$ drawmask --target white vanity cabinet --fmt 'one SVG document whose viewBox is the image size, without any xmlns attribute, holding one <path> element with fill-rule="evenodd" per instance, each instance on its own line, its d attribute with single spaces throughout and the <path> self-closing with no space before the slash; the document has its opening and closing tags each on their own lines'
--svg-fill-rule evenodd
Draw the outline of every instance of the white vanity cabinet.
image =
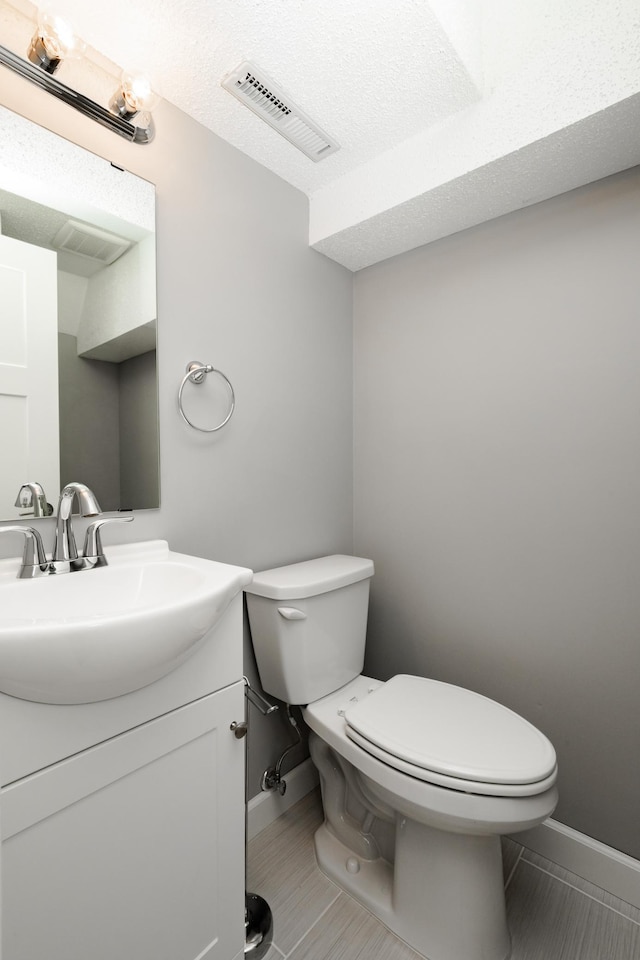
<svg viewBox="0 0 640 960">
<path fill-rule="evenodd" d="M 0 694 L 0 765 L 4 782 L 1 796 L 2 960 L 237 960 L 244 951 L 244 740 L 237 740 L 230 726 L 244 717 L 244 685 L 242 679 L 242 595 L 237 596 L 200 648 L 172 674 L 138 691 L 107 701 L 69 706 L 33 703 Z"/>
</svg>

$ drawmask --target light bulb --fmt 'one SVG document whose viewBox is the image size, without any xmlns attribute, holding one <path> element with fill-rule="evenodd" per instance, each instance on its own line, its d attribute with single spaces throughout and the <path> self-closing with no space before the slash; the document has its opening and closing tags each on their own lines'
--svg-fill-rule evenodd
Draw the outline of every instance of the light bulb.
<svg viewBox="0 0 640 960">
<path fill-rule="evenodd" d="M 63 59 L 77 58 L 82 56 L 86 47 L 85 43 L 78 38 L 69 22 L 48 7 L 38 13 L 38 25 L 31 42 L 28 55 L 30 61 L 40 66 L 48 73 L 53 74 Z"/>
<path fill-rule="evenodd" d="M 111 112 L 128 120 L 141 111 L 151 111 L 161 97 L 152 90 L 149 79 L 142 73 L 135 71 L 122 71 L 120 88 L 114 94 L 109 105 Z"/>
</svg>

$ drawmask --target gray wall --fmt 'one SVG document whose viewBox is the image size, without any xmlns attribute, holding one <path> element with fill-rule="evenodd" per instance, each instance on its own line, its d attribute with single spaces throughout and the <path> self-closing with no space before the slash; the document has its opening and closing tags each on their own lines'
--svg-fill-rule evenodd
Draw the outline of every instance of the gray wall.
<svg viewBox="0 0 640 960">
<path fill-rule="evenodd" d="M 60 474 L 61 484 L 79 480 L 87 484 L 94 492 L 103 510 L 116 510 L 120 505 L 119 369 L 116 364 L 79 357 L 77 353 L 77 337 L 59 332 L 58 339 L 60 441 Z"/>
<path fill-rule="evenodd" d="M 559 752 L 561 800 L 556 819 L 639 858 L 638 805 L 640 790 L 638 684 L 640 676 L 640 270 L 640 172 L 635 170 L 508 216 L 367 269 L 355 276 L 355 552 L 375 559 L 367 669 L 381 679 L 402 670 L 461 684 L 493 697 L 524 715 L 548 734 Z"/>
<path fill-rule="evenodd" d="M 159 505 L 158 445 L 158 399 L 155 349 L 118 363 L 90 359 L 78 356 L 76 336 L 58 333 L 58 348 L 60 433 L 60 467 L 61 485 L 80 478 L 92 489 L 104 512 Z"/>
<path fill-rule="evenodd" d="M 132 504 L 141 507 L 157 506 L 160 502 L 158 465 L 159 461 L 158 436 L 155 426 L 158 420 L 158 397 L 156 367 L 156 350 L 151 350 L 122 362 L 117 365 L 119 380 L 120 483 L 120 507 L 127 510 Z"/>
<path fill-rule="evenodd" d="M 164 101 L 155 112 L 158 136 L 150 146 L 131 145 L 5 70 L 0 98 L 10 107 L 156 184 L 157 194 L 159 393 L 161 473 L 161 509 L 135 513 L 135 522 L 106 533 L 105 544 L 162 537 L 176 550 L 259 569 L 328 552 L 352 550 L 352 275 L 308 247 L 308 207 L 306 197 Z M 187 363 L 195 358 L 213 364 L 231 377 L 238 401 L 232 422 L 218 434 L 204 435 L 189 429 L 178 416 L 175 397 Z M 289 735 L 278 714 L 254 724 L 249 794 L 256 794 L 258 773 L 273 760 Z M 22 546 L 16 538 L 0 539 L 1 556 L 15 555 Z M 38 525 L 52 538 L 53 521 L 40 521 Z M 247 669 L 252 673 L 251 657 L 247 648 Z"/>
</svg>

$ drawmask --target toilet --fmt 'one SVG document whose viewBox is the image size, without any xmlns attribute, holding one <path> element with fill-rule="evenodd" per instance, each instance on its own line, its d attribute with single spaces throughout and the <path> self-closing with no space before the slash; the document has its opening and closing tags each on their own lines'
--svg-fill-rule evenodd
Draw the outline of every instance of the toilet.
<svg viewBox="0 0 640 960">
<path fill-rule="evenodd" d="M 310 730 L 309 751 L 319 773 L 325 821 L 315 834 L 316 856 L 323 872 L 428 960 L 505 960 L 511 952 L 506 917 L 500 836 L 536 826 L 552 813 L 557 803 L 555 750 L 547 738 L 525 719 L 494 701 L 461 687 L 422 677 L 398 675 L 385 682 L 362 675 L 372 560 L 336 554 L 257 573 L 245 589 L 254 650 L 263 690 L 290 704 L 299 705 Z"/>
</svg>

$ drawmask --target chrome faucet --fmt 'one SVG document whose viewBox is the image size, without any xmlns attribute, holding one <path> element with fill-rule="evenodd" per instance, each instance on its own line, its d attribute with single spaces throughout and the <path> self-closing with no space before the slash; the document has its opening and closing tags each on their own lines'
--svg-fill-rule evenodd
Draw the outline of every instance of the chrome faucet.
<svg viewBox="0 0 640 960">
<path fill-rule="evenodd" d="M 31 515 L 35 517 L 41 517 L 50 516 L 53 512 L 52 506 L 48 504 L 44 490 L 40 483 L 36 482 L 26 482 L 20 488 L 15 503 L 15 507 L 33 508 L 27 513 L 23 513 L 22 516 Z"/>
<path fill-rule="evenodd" d="M 47 575 L 70 573 L 107 565 L 102 546 L 100 533 L 103 526 L 109 523 L 132 522 L 134 516 L 102 518 L 89 525 L 86 531 L 83 554 L 78 555 L 72 524 L 72 514 L 74 502 L 77 498 L 80 512 L 84 517 L 96 516 L 102 512 L 95 495 L 84 483 L 72 482 L 63 487 L 59 498 L 55 540 L 51 560 L 47 560 L 39 532 L 32 527 L 12 526 L 0 527 L 0 533 L 20 533 L 26 538 L 21 567 L 18 574 L 18 578 L 32 578 Z M 39 484 L 25 484 L 21 489 L 35 487 Z M 35 490 L 31 490 L 33 496 L 39 496 Z"/>
<path fill-rule="evenodd" d="M 77 496 L 80 513 L 85 517 L 100 515 L 102 511 L 94 494 L 86 485 L 78 482 L 70 482 L 61 491 L 58 504 L 55 540 L 52 555 L 52 561 L 70 562 L 79 558 L 72 525 L 72 511 L 74 502 Z"/>
<path fill-rule="evenodd" d="M 89 525 L 86 532 L 83 555 L 78 555 L 72 524 L 72 513 L 74 503 L 77 497 L 79 509 L 82 516 L 87 517 L 100 515 L 102 511 L 94 494 L 84 483 L 72 482 L 66 485 L 61 492 L 58 507 L 55 539 L 48 574 L 61 574 L 108 565 L 102 550 L 100 531 L 104 524 L 133 521 L 133 516 L 123 517 L 103 518 Z"/>
</svg>

